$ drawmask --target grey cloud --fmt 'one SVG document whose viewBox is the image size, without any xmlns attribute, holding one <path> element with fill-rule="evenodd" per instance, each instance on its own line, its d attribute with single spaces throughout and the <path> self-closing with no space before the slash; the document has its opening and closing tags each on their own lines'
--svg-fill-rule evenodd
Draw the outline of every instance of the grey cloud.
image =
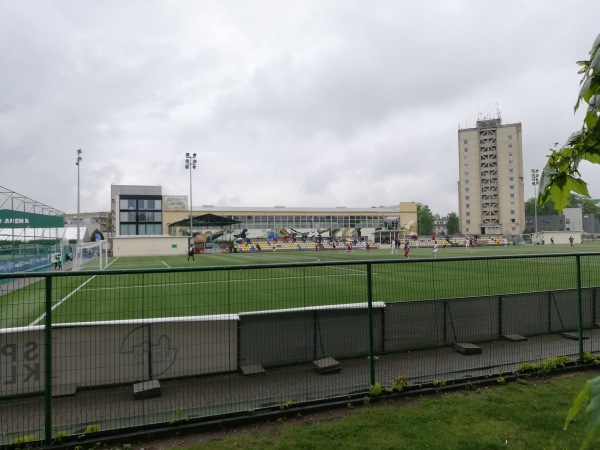
<svg viewBox="0 0 600 450">
<path fill-rule="evenodd" d="M 181 160 L 186 150 L 199 153 L 203 166 L 194 173 L 194 204 L 230 202 L 248 206 L 272 205 L 274 192 L 290 206 L 375 205 L 412 201 L 429 204 L 433 212 L 443 214 L 456 209 L 457 151 L 457 124 L 473 126 L 477 116 L 496 113 L 496 101 L 505 121 L 522 121 L 525 167 L 541 166 L 547 153 L 546 143 L 564 140 L 582 121 L 572 113 L 579 82 L 575 61 L 584 58 L 597 32 L 595 19 L 600 13 L 600 5 L 594 0 L 484 3 L 473 0 L 442 2 L 289 1 L 211 2 L 109 1 L 98 2 L 9 0 L 0 3 L 0 122 L 0 184 L 70 213 L 75 209 L 76 182 L 75 149 L 84 148 L 82 191 L 85 210 L 109 209 L 110 183 L 163 185 L 166 192 L 187 195 L 189 184 Z"/>
</svg>

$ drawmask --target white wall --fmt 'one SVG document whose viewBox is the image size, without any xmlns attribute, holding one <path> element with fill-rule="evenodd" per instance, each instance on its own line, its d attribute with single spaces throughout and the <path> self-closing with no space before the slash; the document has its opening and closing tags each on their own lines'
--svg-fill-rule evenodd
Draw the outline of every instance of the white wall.
<svg viewBox="0 0 600 450">
<path fill-rule="evenodd" d="M 183 318 L 172 318 L 108 322 L 92 324 L 55 325 L 52 331 L 53 342 L 52 375 L 53 387 L 66 386 L 83 387 L 133 383 L 150 379 L 164 379 L 224 372 L 237 371 L 238 340 L 237 335 L 239 316 L 233 315 Z M 0 330 L 0 397 L 44 392 L 44 352 L 45 338 L 43 326 Z"/>
<path fill-rule="evenodd" d="M 581 232 L 563 231 L 545 231 L 538 233 L 537 240 L 535 234 L 532 234 L 532 238 L 534 243 L 542 244 L 542 238 L 544 241 L 544 245 L 552 245 L 551 239 L 554 238 L 554 244 L 570 244 L 569 238 L 573 236 L 574 244 L 581 244 L 582 241 L 581 236 Z"/>
<path fill-rule="evenodd" d="M 158 236 L 116 236 L 112 238 L 112 248 L 113 256 L 120 256 L 124 257 L 129 256 L 166 256 L 187 255 L 188 237 Z"/>
</svg>

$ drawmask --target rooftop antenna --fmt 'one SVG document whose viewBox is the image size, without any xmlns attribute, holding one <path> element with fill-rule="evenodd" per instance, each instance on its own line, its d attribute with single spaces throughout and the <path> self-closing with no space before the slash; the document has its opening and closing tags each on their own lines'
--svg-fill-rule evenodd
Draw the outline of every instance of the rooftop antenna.
<svg viewBox="0 0 600 450">
<path fill-rule="evenodd" d="M 500 123 L 502 123 L 501 116 L 501 110 L 500 112 L 498 101 L 496 101 L 496 106 L 497 116 L 499 120 Z"/>
</svg>

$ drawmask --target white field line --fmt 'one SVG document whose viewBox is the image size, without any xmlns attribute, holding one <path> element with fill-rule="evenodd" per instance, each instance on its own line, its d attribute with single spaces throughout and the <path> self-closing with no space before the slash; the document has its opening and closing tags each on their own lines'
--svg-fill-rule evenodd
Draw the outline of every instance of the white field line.
<svg viewBox="0 0 600 450">
<path fill-rule="evenodd" d="M 279 256 L 272 256 L 277 253 L 270 255 L 266 254 L 262 253 L 263 254 L 243 254 L 242 258 L 247 259 L 252 259 L 269 260 L 289 262 L 301 262 L 312 261 L 316 262 L 321 261 L 317 258 L 311 257 L 305 257 L 308 255 L 301 255 L 301 258 L 287 258 Z M 222 255 L 214 255 L 218 257 Z M 243 261 L 241 257 L 239 261 Z M 241 265 L 244 262 L 240 262 Z"/>
<path fill-rule="evenodd" d="M 227 280 L 218 280 L 204 281 L 188 282 L 170 283 L 150 284 L 127 286 L 110 287 L 90 288 L 85 289 L 85 291 L 105 291 L 112 290 L 131 289 L 150 288 L 170 286 L 195 285 L 222 283 L 226 283 L 241 282 L 245 283 L 253 281 L 279 281 L 291 279 L 325 278 L 356 276 L 364 275 L 365 272 L 357 274 L 324 275 L 306 276 L 284 277 L 254 278 L 249 279 Z"/>
<path fill-rule="evenodd" d="M 367 273 L 365 270 L 357 269 L 350 268 L 345 266 L 341 267 L 336 266 L 332 266 L 331 269 L 341 270 L 353 272 L 357 272 L 362 274 L 366 274 Z M 371 274 L 375 275 L 378 273 L 374 272 Z"/>
<path fill-rule="evenodd" d="M 116 258 L 111 261 L 111 262 L 106 265 L 106 267 L 108 267 L 118 260 L 121 257 L 116 257 Z"/>
<path fill-rule="evenodd" d="M 53 311 L 78 291 L 83 289 L 84 286 L 91 281 L 97 276 L 94 275 L 79 286 L 77 288 L 62 299 L 55 305 L 50 310 Z M 37 325 L 40 321 L 44 319 L 47 313 L 44 313 L 33 322 L 29 325 L 32 326 Z M 120 257 L 118 257 L 105 266 L 108 267 L 119 258 Z"/>
<path fill-rule="evenodd" d="M 171 268 L 168 264 L 163 261 L 160 262 L 163 264 L 168 268 Z"/>
<path fill-rule="evenodd" d="M 322 262 L 326 263 L 330 262 L 334 263 L 338 260 L 322 260 L 317 257 L 313 252 L 312 257 L 308 255 L 300 255 L 299 254 L 300 258 L 287 258 L 280 256 L 274 256 L 275 252 L 271 255 L 263 253 L 259 253 L 255 254 L 249 253 L 251 254 L 243 254 L 243 258 L 250 259 L 250 258 L 264 260 L 269 260 L 289 262 L 293 263 L 316 262 Z M 348 268 L 344 269 L 337 267 L 333 267 L 342 270 L 355 271 L 365 273 L 365 270 L 353 269 Z M 222 255 L 220 255 L 213 255 L 218 257 Z"/>
<path fill-rule="evenodd" d="M 83 283 L 73 291 L 66 296 L 51 308 L 51 311 L 55 310 L 58 307 L 63 303 L 69 298 L 84 287 L 86 284 L 93 280 L 96 276 L 97 275 L 94 275 Z M 44 313 L 28 326 L 32 326 L 37 325 L 40 321 L 44 319 L 46 315 L 46 313 Z"/>
</svg>

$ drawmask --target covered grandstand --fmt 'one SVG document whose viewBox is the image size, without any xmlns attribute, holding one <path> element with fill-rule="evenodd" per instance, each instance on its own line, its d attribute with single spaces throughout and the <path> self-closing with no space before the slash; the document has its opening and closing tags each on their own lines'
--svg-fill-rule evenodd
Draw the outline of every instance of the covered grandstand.
<svg viewBox="0 0 600 450">
<path fill-rule="evenodd" d="M 241 221 L 209 213 L 196 216 L 169 224 L 168 229 L 169 236 L 192 236 L 196 250 L 202 252 L 208 248 L 212 248 L 221 237 L 230 241 L 232 238 L 235 227 L 239 225 Z"/>
</svg>

